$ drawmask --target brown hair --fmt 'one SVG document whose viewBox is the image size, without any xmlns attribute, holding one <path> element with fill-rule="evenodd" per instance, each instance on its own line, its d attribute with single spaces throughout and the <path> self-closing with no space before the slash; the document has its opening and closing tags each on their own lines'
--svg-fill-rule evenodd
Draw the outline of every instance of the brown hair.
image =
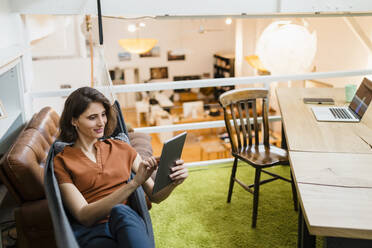
<svg viewBox="0 0 372 248">
<path fill-rule="evenodd" d="M 95 89 L 90 87 L 81 87 L 76 90 L 69 95 L 65 102 L 64 108 L 60 120 L 60 130 L 59 139 L 64 142 L 74 142 L 78 139 L 78 135 L 74 127 L 71 122 L 74 117 L 76 119 L 88 108 L 89 104 L 93 102 L 102 103 L 106 111 L 107 121 L 105 127 L 104 134 L 106 137 L 111 135 L 115 129 L 117 122 L 116 115 L 116 111 L 111 105 L 109 101 L 102 93 Z"/>
</svg>

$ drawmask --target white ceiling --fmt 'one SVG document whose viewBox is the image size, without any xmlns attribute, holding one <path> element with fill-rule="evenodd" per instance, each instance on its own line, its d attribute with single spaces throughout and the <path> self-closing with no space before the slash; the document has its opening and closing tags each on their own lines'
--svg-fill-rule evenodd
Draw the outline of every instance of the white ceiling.
<svg viewBox="0 0 372 248">
<path fill-rule="evenodd" d="M 261 16 L 277 14 L 281 15 L 294 14 L 331 15 L 335 14 L 348 15 L 372 15 L 372 1 L 368 0 L 263 0 L 188 0 L 184 1 L 176 0 L 101 0 L 103 15 L 119 15 L 129 17 L 150 15 L 149 16 L 167 17 L 178 16 L 207 16 L 232 15 Z M 17 12 L 27 14 L 97 14 L 97 0 L 8 0 L 10 6 L 13 12 Z"/>
</svg>

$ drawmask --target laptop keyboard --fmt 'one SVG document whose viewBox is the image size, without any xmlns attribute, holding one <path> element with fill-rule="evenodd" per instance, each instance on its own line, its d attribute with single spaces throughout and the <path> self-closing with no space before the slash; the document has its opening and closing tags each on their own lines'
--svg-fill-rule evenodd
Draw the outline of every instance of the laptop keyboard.
<svg viewBox="0 0 372 248">
<path fill-rule="evenodd" d="M 332 114 L 335 117 L 333 118 L 340 119 L 353 119 L 353 117 L 343 108 L 330 108 L 330 110 Z"/>
</svg>

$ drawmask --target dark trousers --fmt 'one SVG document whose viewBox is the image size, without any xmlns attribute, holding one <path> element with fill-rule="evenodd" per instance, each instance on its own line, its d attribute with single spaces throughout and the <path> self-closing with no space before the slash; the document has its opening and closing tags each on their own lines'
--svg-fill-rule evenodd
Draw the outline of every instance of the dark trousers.
<svg viewBox="0 0 372 248">
<path fill-rule="evenodd" d="M 91 227 L 86 227 L 75 222 L 72 223 L 72 229 L 74 230 L 74 234 L 81 248 L 116 248 L 120 247 L 137 248 L 147 248 L 151 247 L 151 244 L 147 234 L 144 222 L 140 216 L 132 209 L 128 206 L 123 204 L 118 204 L 112 208 L 108 222 L 95 225 Z"/>
</svg>

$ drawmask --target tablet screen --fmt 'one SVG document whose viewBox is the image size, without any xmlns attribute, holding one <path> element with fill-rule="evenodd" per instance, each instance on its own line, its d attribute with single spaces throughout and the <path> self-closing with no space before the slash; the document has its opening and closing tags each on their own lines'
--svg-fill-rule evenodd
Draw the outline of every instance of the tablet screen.
<svg viewBox="0 0 372 248">
<path fill-rule="evenodd" d="M 152 194 L 154 194 L 162 189 L 168 185 L 173 182 L 169 176 L 171 173 L 171 168 L 175 166 L 175 161 L 181 158 L 182 151 L 187 133 L 184 132 L 172 138 L 164 143 L 159 163 Z"/>
</svg>

